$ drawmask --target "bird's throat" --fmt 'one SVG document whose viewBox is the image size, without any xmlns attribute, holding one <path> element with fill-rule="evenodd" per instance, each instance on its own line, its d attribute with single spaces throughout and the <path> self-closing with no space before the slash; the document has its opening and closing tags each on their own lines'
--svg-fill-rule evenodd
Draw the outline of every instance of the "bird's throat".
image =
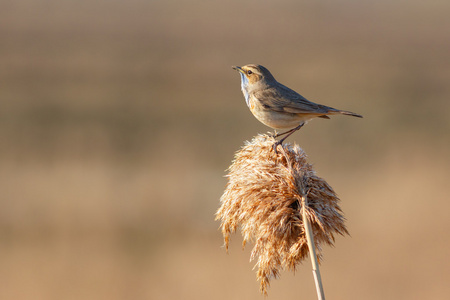
<svg viewBox="0 0 450 300">
<path fill-rule="evenodd" d="M 241 89 L 244 95 L 247 106 L 250 107 L 249 98 L 249 94 L 247 90 L 247 85 L 248 87 L 249 82 L 247 78 L 244 74 L 240 73 L 241 79 Z"/>
</svg>

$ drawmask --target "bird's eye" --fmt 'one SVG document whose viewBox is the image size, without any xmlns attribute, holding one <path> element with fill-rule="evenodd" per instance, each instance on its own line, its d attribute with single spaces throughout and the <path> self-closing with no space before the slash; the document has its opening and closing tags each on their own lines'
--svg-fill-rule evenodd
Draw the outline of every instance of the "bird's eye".
<svg viewBox="0 0 450 300">
<path fill-rule="evenodd" d="M 254 73 L 250 70 L 247 70 L 247 75 L 250 75 Z"/>
</svg>

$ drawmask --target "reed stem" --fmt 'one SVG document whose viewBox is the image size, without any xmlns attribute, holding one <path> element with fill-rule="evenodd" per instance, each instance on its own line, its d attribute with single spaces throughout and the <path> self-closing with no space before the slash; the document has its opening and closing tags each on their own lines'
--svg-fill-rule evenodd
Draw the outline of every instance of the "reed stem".
<svg viewBox="0 0 450 300">
<path fill-rule="evenodd" d="M 325 297 L 321 277 L 316 253 L 315 248 L 314 238 L 311 226 L 311 224 L 306 211 L 307 204 L 307 195 L 302 196 L 302 215 L 309 251 L 311 259 L 313 276 L 315 282 L 317 295 L 319 300 L 325 300 Z"/>
</svg>

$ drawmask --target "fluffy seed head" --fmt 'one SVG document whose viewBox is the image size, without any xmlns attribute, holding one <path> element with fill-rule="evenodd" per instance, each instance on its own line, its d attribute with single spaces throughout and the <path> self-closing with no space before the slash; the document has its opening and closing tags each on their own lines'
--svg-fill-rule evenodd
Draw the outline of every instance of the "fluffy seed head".
<svg viewBox="0 0 450 300">
<path fill-rule="evenodd" d="M 301 196 L 307 196 L 308 207 L 305 208 L 311 223 L 318 255 L 321 256 L 321 247 L 323 243 L 333 245 L 335 233 L 343 235 L 348 233 L 344 224 L 345 219 L 338 204 L 339 200 L 332 188 L 321 178 L 317 176 L 311 165 L 307 162 L 306 155 L 298 145 L 283 144 L 283 151 L 278 150 L 278 155 L 272 149 L 275 139 L 266 135 L 258 135 L 235 154 L 235 159 L 229 168 L 228 181 L 225 191 L 221 198 L 221 206 L 217 212 L 217 219 L 221 219 L 221 227 L 227 251 L 231 233 L 240 228 L 243 236 L 243 246 L 249 241 L 254 243 L 250 260 L 256 260 L 257 278 L 260 282 L 261 293 L 267 294 L 267 290 L 271 278 L 276 278 L 283 269 L 294 270 L 299 263 L 308 256 L 308 247 L 302 217 Z"/>
</svg>

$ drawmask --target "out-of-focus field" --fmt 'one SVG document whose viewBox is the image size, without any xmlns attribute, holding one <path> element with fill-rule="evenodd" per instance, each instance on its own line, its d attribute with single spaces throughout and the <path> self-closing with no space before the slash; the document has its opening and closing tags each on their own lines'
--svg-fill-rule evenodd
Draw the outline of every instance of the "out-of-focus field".
<svg viewBox="0 0 450 300">
<path fill-rule="evenodd" d="M 336 248 L 327 248 L 321 269 L 327 297 L 335 299 L 448 299 L 450 294 L 450 204 L 448 184 L 450 177 L 450 1 L 399 1 L 231 1 L 219 2 L 185 1 L 47 1 L 19 0 L 0 2 L 0 299 L 261 299 L 247 248 L 242 252 L 240 235 L 233 236 L 228 256 L 222 246 L 222 237 L 213 218 L 226 183 L 225 170 L 244 141 L 269 130 L 250 115 L 240 91 L 239 77 L 231 66 L 257 62 L 269 68 L 277 79 L 314 101 L 363 114 L 365 119 L 336 117 L 331 120 L 315 120 L 287 141 L 299 143 L 308 154 L 319 175 L 325 178 L 340 195 L 351 237 L 337 237 Z M 281 278 L 272 282 L 268 299 L 314 299 L 316 294 L 308 261 L 294 274 L 283 272 Z"/>
</svg>

